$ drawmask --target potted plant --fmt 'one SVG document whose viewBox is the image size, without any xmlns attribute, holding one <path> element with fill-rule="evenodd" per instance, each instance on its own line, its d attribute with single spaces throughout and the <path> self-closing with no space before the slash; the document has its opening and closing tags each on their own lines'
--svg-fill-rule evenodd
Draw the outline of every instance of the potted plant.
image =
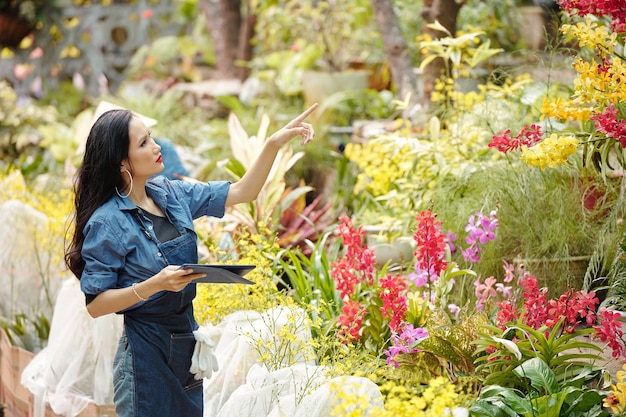
<svg viewBox="0 0 626 417">
<path fill-rule="evenodd" d="M 279 67 L 278 71 L 288 79 L 295 81 L 292 85 L 298 84 L 297 92 L 303 92 L 306 102 L 321 102 L 332 93 L 344 90 L 359 90 L 368 88 L 370 71 L 362 69 L 368 61 L 382 61 L 382 49 L 372 13 L 370 2 L 366 0 L 347 0 L 302 2 L 295 0 L 285 0 L 279 4 L 267 6 L 261 10 L 258 18 L 256 37 L 263 40 L 260 53 L 266 57 L 264 65 L 271 61 Z M 380 52 L 380 57 L 376 58 L 371 55 Z M 276 56 L 280 57 L 277 63 Z"/>
</svg>

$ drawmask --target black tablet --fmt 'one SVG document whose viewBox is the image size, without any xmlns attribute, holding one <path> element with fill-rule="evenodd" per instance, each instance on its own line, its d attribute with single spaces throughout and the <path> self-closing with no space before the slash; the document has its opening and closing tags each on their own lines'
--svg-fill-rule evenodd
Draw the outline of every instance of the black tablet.
<svg viewBox="0 0 626 417">
<path fill-rule="evenodd" d="M 227 265 L 209 264 L 184 264 L 179 268 L 184 269 L 192 269 L 194 273 L 203 273 L 207 276 L 203 278 L 195 279 L 194 282 L 199 283 L 229 283 L 254 284 L 254 282 L 243 278 L 243 276 L 254 269 L 257 265 L 235 265 L 231 264 Z"/>
</svg>

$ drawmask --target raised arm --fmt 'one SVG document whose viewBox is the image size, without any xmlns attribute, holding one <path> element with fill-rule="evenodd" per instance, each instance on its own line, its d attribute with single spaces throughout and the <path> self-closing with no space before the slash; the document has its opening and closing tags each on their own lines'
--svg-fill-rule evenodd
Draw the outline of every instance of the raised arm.
<svg viewBox="0 0 626 417">
<path fill-rule="evenodd" d="M 270 136 L 265 143 L 261 152 L 253 164 L 240 180 L 232 184 L 230 187 L 226 201 L 226 205 L 229 206 L 254 200 L 257 196 L 265 183 L 280 148 L 296 136 L 301 136 L 303 145 L 312 140 L 314 136 L 314 130 L 312 125 L 303 121 L 319 106 L 315 103 L 301 114 L 275 133 Z"/>
</svg>

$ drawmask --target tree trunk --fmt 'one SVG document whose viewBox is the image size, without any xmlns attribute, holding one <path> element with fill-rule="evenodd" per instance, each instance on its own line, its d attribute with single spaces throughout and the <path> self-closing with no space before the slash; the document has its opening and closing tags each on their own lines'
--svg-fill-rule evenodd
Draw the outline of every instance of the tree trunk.
<svg viewBox="0 0 626 417">
<path fill-rule="evenodd" d="M 216 58 L 217 77 L 227 79 L 232 78 L 245 79 L 248 73 L 247 69 L 237 64 L 238 61 L 248 61 L 252 53 L 251 41 L 255 19 L 248 1 L 245 1 L 243 5 L 241 0 L 200 0 L 199 4 L 204 14 L 209 32 L 213 41 Z M 242 6 L 245 10 L 242 15 Z"/>
<path fill-rule="evenodd" d="M 458 14 L 465 1 L 459 2 L 455 0 L 424 0 L 424 4 L 422 12 L 423 25 L 422 28 L 422 33 L 429 36 L 435 40 L 447 36 L 447 34 L 427 28 L 427 24 L 434 23 L 437 19 L 454 37 L 456 34 L 456 27 Z M 425 67 L 423 72 L 424 94 L 422 104 L 426 107 L 430 107 L 430 98 L 436 81 L 443 73 L 445 66 L 443 59 L 436 59 Z"/>
<path fill-rule="evenodd" d="M 395 85 L 399 99 L 403 100 L 411 93 L 411 97 L 408 108 L 405 112 L 405 116 L 410 116 L 415 107 L 421 99 L 418 95 L 417 78 L 413 70 L 414 66 L 404 37 L 402 33 L 398 19 L 393 8 L 392 0 L 372 0 L 372 7 L 383 42 L 383 46 L 388 60 L 393 81 Z"/>
</svg>

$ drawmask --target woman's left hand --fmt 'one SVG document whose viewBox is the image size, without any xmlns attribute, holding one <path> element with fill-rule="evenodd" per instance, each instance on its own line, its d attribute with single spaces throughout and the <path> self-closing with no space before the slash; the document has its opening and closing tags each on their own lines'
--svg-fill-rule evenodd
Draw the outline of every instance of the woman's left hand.
<svg viewBox="0 0 626 417">
<path fill-rule="evenodd" d="M 318 107 L 318 103 L 314 103 L 314 104 L 279 130 L 272 135 L 268 140 L 273 142 L 279 146 L 282 146 L 298 135 L 302 137 L 302 143 L 303 145 L 314 139 L 314 130 L 312 125 L 303 121 Z"/>
</svg>

